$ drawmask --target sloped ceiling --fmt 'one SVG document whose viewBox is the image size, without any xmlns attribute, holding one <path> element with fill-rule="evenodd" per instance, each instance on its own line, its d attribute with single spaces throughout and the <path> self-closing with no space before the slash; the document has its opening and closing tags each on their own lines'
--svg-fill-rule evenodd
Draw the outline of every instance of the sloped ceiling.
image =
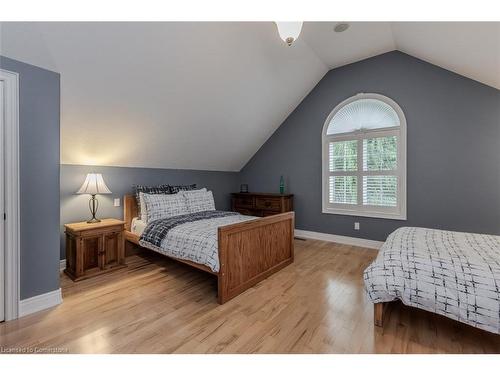
<svg viewBox="0 0 500 375">
<path fill-rule="evenodd" d="M 334 33 L 334 22 L 306 22 L 300 37 L 290 49 L 280 40 L 274 23 L 212 23 L 1 23 L 0 54 L 61 73 L 61 163 L 238 171 L 242 167 L 325 74 L 330 69 L 382 53 L 397 49 L 500 89 L 500 23 L 351 23 L 351 27 L 343 33 Z"/>
<path fill-rule="evenodd" d="M 463 22 L 437 23 L 396 23 L 392 26 L 397 49 L 406 53 L 496 88 L 500 90 L 500 22 L 492 23 Z"/>
</svg>

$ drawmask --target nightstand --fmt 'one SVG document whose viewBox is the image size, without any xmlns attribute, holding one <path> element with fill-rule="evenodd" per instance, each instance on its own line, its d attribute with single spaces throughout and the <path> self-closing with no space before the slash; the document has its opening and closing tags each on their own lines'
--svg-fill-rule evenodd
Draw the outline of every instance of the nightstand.
<svg viewBox="0 0 500 375">
<path fill-rule="evenodd" d="M 124 221 L 115 219 L 103 219 L 101 222 L 95 223 L 82 222 L 65 224 L 66 242 L 66 267 L 65 272 L 72 280 L 77 281 L 125 267 L 124 244 Z"/>
</svg>

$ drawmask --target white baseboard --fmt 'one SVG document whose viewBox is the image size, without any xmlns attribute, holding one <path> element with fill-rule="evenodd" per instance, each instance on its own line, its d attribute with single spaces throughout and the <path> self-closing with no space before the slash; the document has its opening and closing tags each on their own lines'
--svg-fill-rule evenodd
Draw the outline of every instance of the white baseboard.
<svg viewBox="0 0 500 375">
<path fill-rule="evenodd" d="M 380 249 L 384 242 L 372 240 L 353 237 L 337 235 L 296 229 L 295 232 L 295 236 L 300 238 L 300 237 L 312 239 L 338 243 L 368 248 L 375 249 Z"/>
<path fill-rule="evenodd" d="M 60 272 L 64 271 L 64 270 L 66 267 L 66 259 L 62 259 L 64 260 L 60 260 Z"/>
<path fill-rule="evenodd" d="M 26 299 L 20 301 L 19 306 L 19 318 L 42 310 L 50 308 L 62 303 L 62 299 L 61 288 L 44 294 L 39 295 Z"/>
</svg>

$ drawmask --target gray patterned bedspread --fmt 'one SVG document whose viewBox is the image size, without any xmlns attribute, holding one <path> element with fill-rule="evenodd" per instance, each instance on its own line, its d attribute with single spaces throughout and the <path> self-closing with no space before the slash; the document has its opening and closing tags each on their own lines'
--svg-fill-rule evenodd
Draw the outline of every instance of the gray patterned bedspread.
<svg viewBox="0 0 500 375">
<path fill-rule="evenodd" d="M 440 314 L 464 323 L 495 333 L 500 334 L 500 236 L 456 232 L 412 227 L 404 227 L 398 229 L 388 236 L 376 259 L 364 272 L 365 289 L 370 300 L 375 303 L 392 301 L 397 299 L 401 300 L 404 304 Z"/>
<path fill-rule="evenodd" d="M 171 257 L 190 261 L 207 266 L 214 272 L 219 272 L 218 241 L 218 228 L 227 225 L 255 219 L 255 217 L 241 215 L 235 212 L 217 211 L 205 211 L 195 213 L 177 216 L 165 219 L 155 220 L 147 225 L 139 240 L 140 245 Z"/>
</svg>

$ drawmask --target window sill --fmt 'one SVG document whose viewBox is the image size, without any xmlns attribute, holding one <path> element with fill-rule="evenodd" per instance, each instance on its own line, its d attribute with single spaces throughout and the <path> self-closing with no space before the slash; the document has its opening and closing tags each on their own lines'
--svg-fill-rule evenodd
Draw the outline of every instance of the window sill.
<svg viewBox="0 0 500 375">
<path fill-rule="evenodd" d="M 378 218 L 397 220 L 407 220 L 406 212 L 402 214 L 398 213 L 375 212 L 365 211 L 360 211 L 344 209 L 332 208 L 323 208 L 322 211 L 323 214 L 327 214 L 342 215 L 363 217 Z"/>
</svg>

